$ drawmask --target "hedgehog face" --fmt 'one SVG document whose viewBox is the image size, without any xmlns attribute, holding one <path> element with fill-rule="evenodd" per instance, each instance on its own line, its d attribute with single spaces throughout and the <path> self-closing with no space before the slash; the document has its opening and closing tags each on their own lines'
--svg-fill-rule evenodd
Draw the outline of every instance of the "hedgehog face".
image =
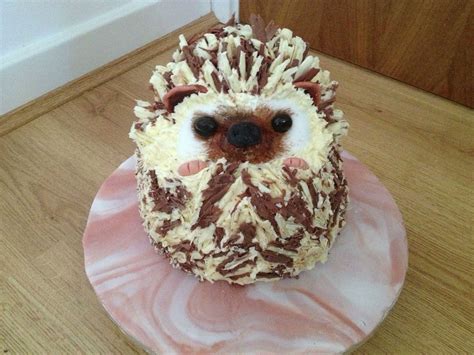
<svg viewBox="0 0 474 355">
<path fill-rule="evenodd" d="M 309 163 L 303 157 L 299 157 L 312 139 L 320 139 L 325 123 L 318 115 L 310 97 L 299 90 L 289 87 L 279 95 L 267 97 L 258 97 L 244 93 L 229 95 L 216 94 L 211 92 L 193 95 L 175 107 L 175 112 L 170 115 L 175 122 L 179 132 L 176 143 L 177 163 L 176 171 L 183 176 L 193 175 L 222 158 L 229 162 L 248 162 L 256 164 L 262 164 L 278 158 L 285 158 L 282 163 L 290 167 L 307 168 Z"/>
</svg>

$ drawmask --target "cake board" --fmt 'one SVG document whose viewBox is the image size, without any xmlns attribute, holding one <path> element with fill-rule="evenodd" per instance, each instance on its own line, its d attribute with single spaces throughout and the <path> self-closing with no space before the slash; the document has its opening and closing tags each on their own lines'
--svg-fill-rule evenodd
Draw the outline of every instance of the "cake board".
<svg viewBox="0 0 474 355">
<path fill-rule="evenodd" d="M 401 214 L 389 192 L 368 169 L 354 157 L 344 151 L 344 167 L 350 190 L 350 201 L 346 216 L 347 224 L 336 241 L 325 264 L 317 264 L 313 270 L 302 272 L 298 278 L 243 286 L 230 285 L 224 282 L 200 282 L 192 276 L 172 267 L 164 256 L 156 254 L 143 229 L 139 215 L 134 172 L 136 160 L 132 155 L 101 186 L 92 205 L 83 239 L 86 273 L 100 301 L 110 316 L 121 329 L 149 351 L 159 353 L 325 353 L 341 353 L 352 349 L 367 340 L 394 305 L 402 288 L 408 264 L 408 253 L 406 235 Z"/>
</svg>

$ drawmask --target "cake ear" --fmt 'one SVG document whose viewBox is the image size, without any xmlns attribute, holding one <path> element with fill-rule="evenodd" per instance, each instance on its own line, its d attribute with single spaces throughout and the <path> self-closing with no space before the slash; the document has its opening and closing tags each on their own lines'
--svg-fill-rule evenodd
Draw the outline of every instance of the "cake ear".
<svg viewBox="0 0 474 355">
<path fill-rule="evenodd" d="M 300 82 L 294 83 L 295 88 L 300 88 L 302 89 L 308 94 L 312 97 L 315 107 L 316 105 L 317 108 L 321 101 L 321 88 L 319 84 L 317 83 L 306 81 L 302 81 Z"/>
<path fill-rule="evenodd" d="M 189 96 L 195 93 L 204 93 L 208 91 L 207 87 L 200 85 L 181 85 L 175 87 L 169 91 L 163 96 L 162 101 L 165 107 L 169 113 L 175 112 L 174 111 L 175 106 L 183 101 L 185 97 Z"/>
</svg>

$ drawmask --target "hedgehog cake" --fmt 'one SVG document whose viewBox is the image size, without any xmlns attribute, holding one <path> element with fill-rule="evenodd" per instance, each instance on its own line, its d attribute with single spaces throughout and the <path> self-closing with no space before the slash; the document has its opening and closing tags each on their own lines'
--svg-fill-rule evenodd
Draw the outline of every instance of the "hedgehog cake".
<svg viewBox="0 0 474 355">
<path fill-rule="evenodd" d="M 348 127 L 342 112 L 333 107 L 338 83 L 330 80 L 329 72 L 320 68 L 318 58 L 308 54 L 308 45 L 288 29 L 278 29 L 271 23 L 265 27 L 262 18 L 253 16 L 250 25 L 236 24 L 232 21 L 188 40 L 180 36 L 178 48 L 166 66 L 157 66 L 150 81 L 155 97 L 153 103 L 138 101 L 134 111 L 137 118 L 129 134 L 136 144 L 137 167 L 136 171 L 140 213 L 152 244 L 169 259 L 173 266 L 195 275 L 201 280 L 216 281 L 221 280 L 242 285 L 296 276 L 302 271 L 312 269 L 316 263 L 326 261 L 328 252 L 345 223 L 344 217 L 348 202 L 348 188 L 342 167 L 340 138 L 347 133 Z"/>
</svg>

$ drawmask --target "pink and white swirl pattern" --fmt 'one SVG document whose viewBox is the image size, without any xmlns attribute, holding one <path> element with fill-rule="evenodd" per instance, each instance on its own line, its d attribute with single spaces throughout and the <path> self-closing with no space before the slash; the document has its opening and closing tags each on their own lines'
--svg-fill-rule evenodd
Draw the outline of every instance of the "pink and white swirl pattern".
<svg viewBox="0 0 474 355">
<path fill-rule="evenodd" d="M 382 321 L 395 302 L 401 290 L 407 268 L 408 251 L 402 217 L 390 194 L 371 172 L 353 157 L 344 152 L 345 172 L 349 183 L 351 200 L 347 213 L 347 224 L 331 251 L 328 262 L 301 274 L 299 278 L 244 286 L 231 286 L 226 283 L 201 283 L 191 276 L 171 267 L 167 259 L 155 253 L 143 229 L 138 212 L 134 171 L 135 159 L 131 156 L 102 185 L 92 205 L 83 241 L 86 273 L 101 302 L 114 321 L 127 333 L 149 350 L 160 353 L 338 353 L 343 352 L 364 341 Z"/>
</svg>

